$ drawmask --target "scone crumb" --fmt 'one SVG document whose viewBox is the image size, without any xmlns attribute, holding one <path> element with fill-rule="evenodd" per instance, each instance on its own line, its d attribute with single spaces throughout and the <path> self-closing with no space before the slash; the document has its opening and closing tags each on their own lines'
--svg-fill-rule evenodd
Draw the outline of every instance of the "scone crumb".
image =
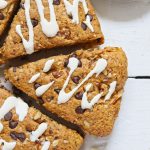
<svg viewBox="0 0 150 150">
<path fill-rule="evenodd" d="M 54 148 L 55 147 L 58 145 L 59 140 L 54 140 L 52 144 Z"/>
<path fill-rule="evenodd" d="M 89 128 L 90 126 L 90 124 L 86 121 L 84 121 L 84 125 Z"/>
<path fill-rule="evenodd" d="M 36 120 L 40 119 L 42 114 L 40 114 L 42 113 L 38 111 L 35 115 L 33 119 Z"/>
</svg>

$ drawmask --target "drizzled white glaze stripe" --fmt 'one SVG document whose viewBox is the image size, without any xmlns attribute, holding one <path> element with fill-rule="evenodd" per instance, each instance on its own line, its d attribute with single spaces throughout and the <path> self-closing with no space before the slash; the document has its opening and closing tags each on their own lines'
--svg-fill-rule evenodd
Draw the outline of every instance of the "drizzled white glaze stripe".
<svg viewBox="0 0 150 150">
<path fill-rule="evenodd" d="M 38 10 L 40 17 L 41 21 L 40 21 L 43 33 L 48 37 L 53 37 L 58 33 L 59 29 L 59 27 L 56 20 L 55 12 L 53 4 L 53 0 L 48 0 L 50 13 L 50 20 L 52 21 L 47 21 L 44 16 L 44 7 L 41 0 L 35 0 L 38 8 Z"/>
<path fill-rule="evenodd" d="M 36 81 L 40 76 L 40 73 L 36 73 L 38 74 L 33 75 L 29 81 L 28 83 L 32 83 Z"/>
<path fill-rule="evenodd" d="M 3 125 L 4 124 L 0 123 L 0 134 L 3 129 Z"/>
<path fill-rule="evenodd" d="M 24 7 L 25 11 L 25 15 L 27 24 L 29 31 L 29 40 L 27 41 L 24 37 L 21 30 L 21 25 L 17 25 L 16 27 L 16 31 L 21 38 L 27 54 L 32 54 L 34 51 L 34 36 L 33 27 L 30 16 L 30 0 L 25 0 Z"/>
<path fill-rule="evenodd" d="M 84 109 L 92 109 L 93 106 L 98 102 L 101 97 L 103 93 L 98 94 L 89 102 L 88 103 L 87 97 L 87 93 L 91 87 L 92 86 L 94 86 L 92 84 L 88 84 L 86 87 L 86 90 L 83 95 L 81 103 L 81 108 Z"/>
<path fill-rule="evenodd" d="M 7 6 L 8 2 L 4 0 L 0 0 L 0 9 L 3 9 Z"/>
<path fill-rule="evenodd" d="M 86 17 L 86 21 L 84 21 L 84 22 L 91 31 L 94 32 L 94 29 L 91 23 L 90 16 L 88 14 Z"/>
<path fill-rule="evenodd" d="M 41 96 L 51 87 L 54 82 L 55 81 L 53 81 L 45 85 L 43 85 L 41 86 L 36 89 L 36 96 L 40 97 Z"/>
<path fill-rule="evenodd" d="M 39 137 L 46 131 L 48 126 L 47 123 L 41 123 L 36 130 L 31 132 L 30 139 L 33 143 L 34 142 L 37 140 L 38 140 Z"/>
<path fill-rule="evenodd" d="M 42 143 L 43 145 L 41 149 L 42 150 L 49 150 L 50 145 L 50 141 L 45 141 Z"/>
<path fill-rule="evenodd" d="M 72 5 L 68 0 L 64 0 L 64 3 L 66 8 L 67 14 L 72 16 L 73 19 L 72 20 L 73 23 L 79 24 L 79 12 L 78 11 L 79 3 L 80 1 L 83 5 L 84 11 L 86 15 L 88 12 L 88 8 L 86 2 L 86 0 L 74 0 Z"/>
<path fill-rule="evenodd" d="M 0 140 L 0 145 L 2 145 L 2 150 L 13 150 L 15 148 L 16 144 L 16 142 L 6 142 L 5 140 L 1 139 Z"/>
<path fill-rule="evenodd" d="M 118 81 L 113 81 L 110 85 L 110 87 L 108 91 L 108 93 L 105 97 L 105 100 L 109 100 L 112 95 L 114 92 L 116 88 L 117 82 Z"/>
<path fill-rule="evenodd" d="M 78 89 L 91 77 L 95 74 L 96 74 L 96 78 L 107 66 L 107 61 L 104 59 L 103 58 L 98 60 L 95 66 L 87 76 L 83 79 L 81 83 L 78 84 L 78 86 L 76 86 L 73 90 L 68 93 L 65 92 L 65 88 L 66 88 L 68 84 L 72 74 L 78 66 L 79 62 L 80 61 L 76 58 L 71 58 L 69 59 L 68 68 L 70 68 L 70 71 L 68 76 L 63 86 L 63 87 L 60 92 L 58 96 L 58 104 L 64 103 L 68 101 L 69 101 L 69 100 Z"/>
<path fill-rule="evenodd" d="M 28 107 L 29 109 L 28 105 L 19 98 L 13 97 L 15 96 L 11 96 L 7 98 L 2 106 L 1 105 L 0 112 L 0 119 L 4 118 L 4 117 L 8 112 L 14 108 L 16 109 L 16 112 L 19 117 L 19 121 L 23 121 L 26 116 L 28 112 Z"/>
<path fill-rule="evenodd" d="M 50 60 L 48 60 L 45 64 L 43 69 L 43 73 L 44 71 L 45 73 L 49 71 L 50 70 L 53 63 L 54 63 L 54 59 Z"/>
</svg>

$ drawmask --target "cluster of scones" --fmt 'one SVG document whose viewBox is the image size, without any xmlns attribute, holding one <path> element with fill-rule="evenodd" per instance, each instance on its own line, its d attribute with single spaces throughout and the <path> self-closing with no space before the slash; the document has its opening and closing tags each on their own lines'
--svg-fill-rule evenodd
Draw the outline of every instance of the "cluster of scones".
<svg viewBox="0 0 150 150">
<path fill-rule="evenodd" d="M 14 66 L 6 69 L 4 74 L 6 79 L 10 81 L 19 91 L 17 96 L 15 96 L 4 88 L 0 88 L 0 149 L 5 150 L 79 150 L 84 140 L 84 134 L 88 134 L 98 136 L 105 136 L 110 134 L 119 111 L 121 99 L 123 93 L 123 89 L 127 78 L 127 59 L 125 54 L 121 48 L 113 47 L 107 47 L 101 50 L 94 47 L 104 43 L 104 37 L 102 33 L 98 19 L 90 0 L 4 0 L 0 0 L 0 38 L 8 28 L 10 28 L 0 49 L 0 64 L 9 64 L 14 59 L 26 55 L 30 55 L 38 51 L 48 50 L 50 54 L 53 48 L 74 45 L 88 45 L 88 49 L 83 49 L 75 51 L 71 54 L 54 56 L 26 63 L 19 66 Z M 33 106 L 29 106 L 24 97 L 31 100 Z M 45 113 L 40 110 L 44 109 Z M 52 114 L 53 118 L 48 114 Z M 80 128 L 78 130 L 74 127 Z"/>
</svg>

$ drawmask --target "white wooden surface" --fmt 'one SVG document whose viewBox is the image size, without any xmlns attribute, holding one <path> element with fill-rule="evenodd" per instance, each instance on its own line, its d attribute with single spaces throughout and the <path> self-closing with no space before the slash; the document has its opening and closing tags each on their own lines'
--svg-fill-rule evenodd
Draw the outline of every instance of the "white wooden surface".
<svg viewBox="0 0 150 150">
<path fill-rule="evenodd" d="M 92 0 L 95 7 L 100 20 L 105 37 L 105 44 L 102 46 L 109 46 L 107 45 L 116 46 L 120 46 L 124 48 L 128 57 L 129 61 L 129 76 L 135 77 L 136 76 L 150 76 L 150 0 Z M 86 137 L 85 145 L 83 146 L 82 150 L 150 150 L 150 87 L 150 80 L 142 79 L 129 79 L 126 85 L 125 91 L 122 102 L 121 110 L 113 131 L 110 137 L 98 138 L 90 136 Z M 10 84 L 4 83 L 8 87 Z M 0 73 L 2 71 L 0 68 Z"/>
</svg>

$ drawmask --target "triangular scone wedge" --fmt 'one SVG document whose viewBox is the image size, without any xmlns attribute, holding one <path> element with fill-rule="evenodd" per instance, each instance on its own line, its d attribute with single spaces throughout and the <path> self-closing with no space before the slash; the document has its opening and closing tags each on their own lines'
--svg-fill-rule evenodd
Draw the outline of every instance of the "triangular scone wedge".
<svg viewBox="0 0 150 150">
<path fill-rule="evenodd" d="M 96 45 L 102 44 L 104 39 L 103 35 L 101 31 L 100 25 L 90 0 L 84 0 L 81 2 L 77 0 L 70 0 L 72 1 L 64 0 L 55 0 L 52 4 L 52 1 L 44 0 L 22 0 L 22 6 L 14 19 L 12 23 L 10 31 L 4 45 L 3 52 L 3 56 L 5 60 L 9 59 L 23 55 L 34 53 L 35 51 L 39 51 L 44 49 L 48 49 L 60 46 L 72 45 L 81 43 L 85 43 L 93 41 Z M 45 17 L 43 15 L 42 4 L 44 7 Z M 30 5 L 30 10 L 28 15 L 28 8 Z M 27 13 L 25 16 L 25 9 Z"/>
<path fill-rule="evenodd" d="M 81 136 L 73 130 L 69 129 L 62 125 L 57 123 L 41 113 L 41 112 L 32 107 L 28 107 L 28 105 L 19 98 L 14 97 L 12 94 L 5 90 L 0 88 L 0 149 L 19 150 L 44 150 L 55 149 L 55 148 L 59 150 L 79 150 L 83 140 Z"/>
<path fill-rule="evenodd" d="M 9 23 L 10 20 L 14 14 L 13 14 L 18 5 L 18 4 L 20 0 L 0 0 L 0 38 L 1 36 L 4 32 Z"/>
<path fill-rule="evenodd" d="M 127 78 L 127 59 L 125 54 L 121 48 L 114 48 L 108 47 L 103 50 L 95 50 L 87 51 L 80 50 L 75 52 L 74 54 L 57 56 L 46 59 L 39 60 L 39 61 L 26 64 L 25 65 L 8 69 L 5 73 L 8 80 L 16 87 L 28 95 L 33 98 L 42 105 L 48 110 L 69 121 L 81 127 L 86 133 L 101 136 L 109 135 L 113 127 L 114 122 L 117 116 L 120 106 L 120 102 L 123 91 L 124 86 Z"/>
</svg>

